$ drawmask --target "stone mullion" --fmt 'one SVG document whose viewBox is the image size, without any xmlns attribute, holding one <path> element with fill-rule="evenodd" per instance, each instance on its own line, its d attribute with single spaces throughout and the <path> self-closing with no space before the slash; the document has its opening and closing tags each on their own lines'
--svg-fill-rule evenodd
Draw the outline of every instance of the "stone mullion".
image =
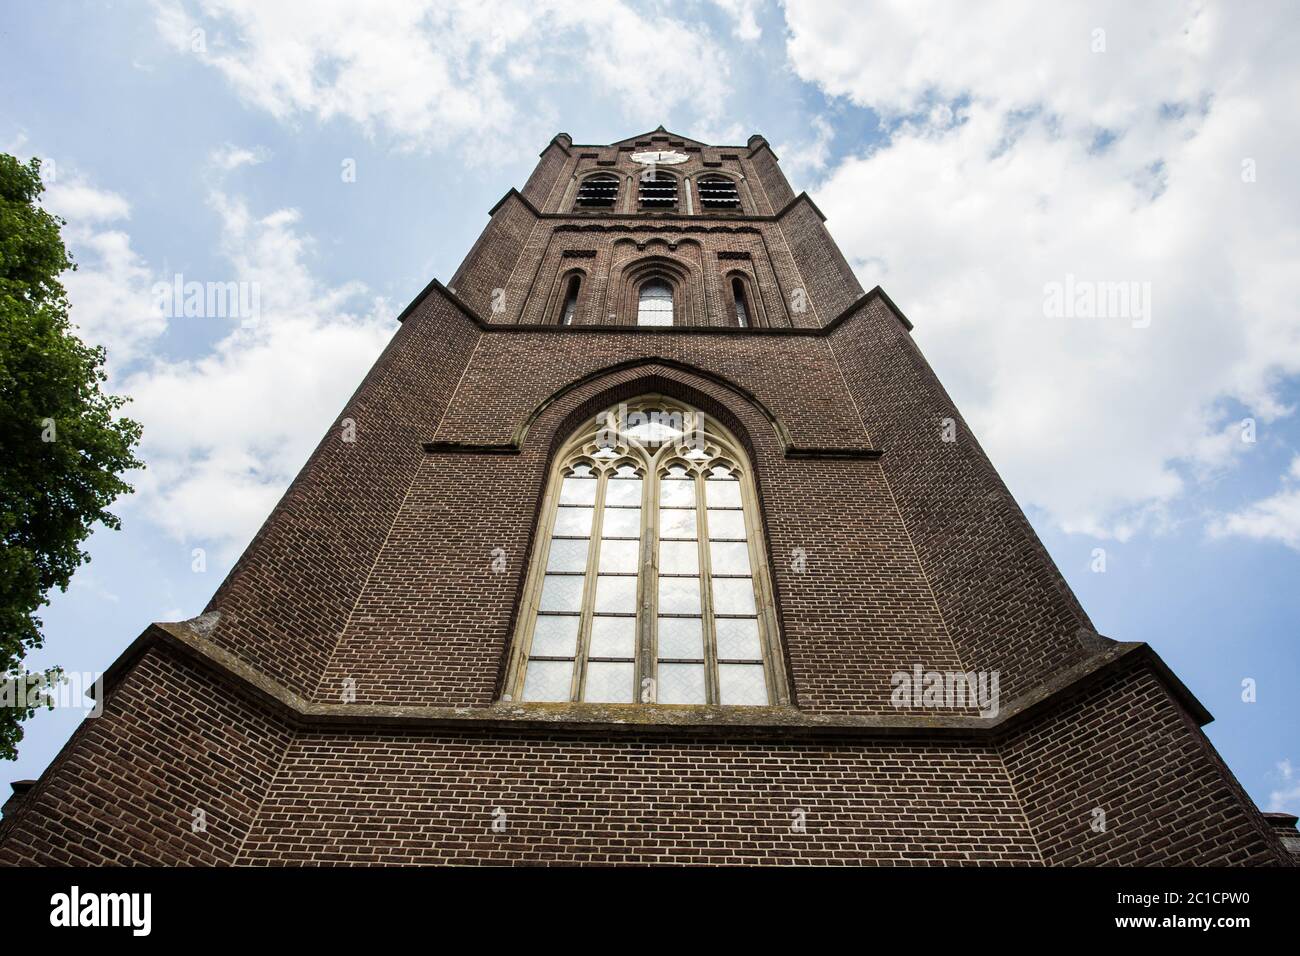
<svg viewBox="0 0 1300 956">
<path fill-rule="evenodd" d="M 737 477 L 740 483 L 742 512 L 745 524 L 747 551 L 750 558 L 751 584 L 754 589 L 758 624 L 760 631 L 760 649 L 763 655 L 764 673 L 767 688 L 768 704 L 788 704 L 790 700 L 778 634 L 772 569 L 768 565 L 766 552 L 767 538 L 762 534 L 756 488 L 749 471 L 737 469 Z"/>
<path fill-rule="evenodd" d="M 658 578 L 659 480 L 657 469 L 652 463 L 646 466 L 643 487 L 641 557 L 638 576 L 638 620 L 634 699 L 638 702 L 657 702 L 657 675 L 656 642 Z M 643 699 L 643 683 L 647 678 L 655 690 L 649 701 Z"/>
<path fill-rule="evenodd" d="M 711 576 L 711 558 L 709 552 L 709 536 L 705 479 L 703 470 L 697 470 L 695 477 L 697 522 L 697 542 L 699 559 L 702 618 L 701 622 L 705 665 L 706 703 L 716 705 L 720 700 L 717 669 L 716 641 Z"/>
<path fill-rule="evenodd" d="M 604 504 L 609 471 L 600 470 L 597 477 L 598 485 L 593 511 L 593 517 L 581 604 L 580 624 L 578 633 L 575 664 L 571 687 L 570 700 L 581 701 L 584 693 L 588 654 L 599 563 L 600 544 L 605 510 Z"/>
</svg>

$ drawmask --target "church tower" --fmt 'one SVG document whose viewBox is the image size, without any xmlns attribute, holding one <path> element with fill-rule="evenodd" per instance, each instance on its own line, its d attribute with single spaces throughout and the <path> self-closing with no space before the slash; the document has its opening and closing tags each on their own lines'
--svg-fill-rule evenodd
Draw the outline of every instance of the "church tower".
<svg viewBox="0 0 1300 956">
<path fill-rule="evenodd" d="M 87 721 L 0 825 L 0 862 L 67 864 L 467 863 L 1284 864 L 1283 846 L 1200 731 L 1211 717 L 1147 644 L 1100 637 L 915 344 L 909 321 L 881 288 L 863 291 L 807 193 L 794 194 L 763 136 L 732 146 L 710 146 L 661 129 L 609 145 L 577 145 L 564 133 L 548 143 L 526 184 L 505 194 L 454 277 L 432 283 L 401 313 L 401 327 L 199 618 L 150 625 L 105 675 L 103 715 Z"/>
</svg>

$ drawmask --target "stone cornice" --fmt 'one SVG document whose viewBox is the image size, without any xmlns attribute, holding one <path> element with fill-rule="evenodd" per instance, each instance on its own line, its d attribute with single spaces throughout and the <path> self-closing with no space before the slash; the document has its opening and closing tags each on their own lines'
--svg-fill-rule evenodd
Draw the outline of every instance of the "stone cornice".
<svg viewBox="0 0 1300 956">
<path fill-rule="evenodd" d="M 517 199 L 536 219 L 553 220 L 570 220 L 576 223 L 603 223 L 609 220 L 624 220 L 645 218 L 646 225 L 676 221 L 695 222 L 779 222 L 798 204 L 806 203 L 824 223 L 827 219 L 805 190 L 789 200 L 776 214 L 736 214 L 723 217 L 714 214 L 660 213 L 619 213 L 603 212 L 583 214 L 542 212 L 515 188 L 511 187 L 488 211 L 489 217 L 493 216 L 512 198 Z"/>
<path fill-rule="evenodd" d="M 1070 694 L 1086 689 L 1113 673 L 1144 664 L 1151 666 L 1200 726 L 1213 719 L 1149 646 L 1140 642 L 1114 642 L 1002 707 L 996 717 L 952 715 L 860 715 L 806 712 L 793 707 L 690 707 L 658 705 L 525 704 L 504 702 L 485 707 L 400 706 L 312 702 L 280 684 L 208 638 L 204 632 L 220 622 L 156 623 L 149 626 L 106 671 L 103 685 L 107 695 L 139 656 L 154 647 L 166 647 L 203 667 L 300 728 L 399 728 L 408 730 L 493 731 L 562 731 L 568 733 L 647 733 L 670 731 L 717 737 L 798 737 L 831 735 L 864 738 L 956 738 L 991 743 Z"/>
<path fill-rule="evenodd" d="M 396 318 L 401 323 L 435 290 L 485 333 L 526 332 L 543 334 L 576 335 L 599 333 L 674 335 L 727 335 L 743 337 L 762 336 L 794 336 L 821 337 L 829 335 L 854 314 L 872 301 L 881 301 L 909 332 L 913 329 L 913 324 L 879 285 L 864 293 L 825 325 L 814 327 L 783 327 L 749 328 L 697 326 L 663 327 L 643 327 L 627 325 L 587 324 L 565 326 L 544 324 L 494 323 L 485 320 L 452 290 L 434 278 Z"/>
</svg>

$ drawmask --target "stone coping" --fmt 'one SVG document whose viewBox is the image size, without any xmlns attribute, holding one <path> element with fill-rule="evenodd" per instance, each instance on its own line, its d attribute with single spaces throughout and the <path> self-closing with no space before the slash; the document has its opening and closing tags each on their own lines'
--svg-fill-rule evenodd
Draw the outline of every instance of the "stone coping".
<svg viewBox="0 0 1300 956">
<path fill-rule="evenodd" d="M 1057 674 L 1029 692 L 1003 705 L 996 716 L 938 715 L 863 715 L 809 712 L 795 707 L 730 707 L 647 704 L 497 703 L 483 707 L 453 707 L 313 702 L 277 682 L 206 636 L 219 619 L 215 613 L 189 621 L 152 623 L 105 672 L 105 693 L 125 676 L 134 660 L 148 649 L 159 645 L 172 649 L 279 712 L 292 723 L 305 728 L 383 728 L 508 731 L 541 730 L 575 733 L 646 733 L 665 730 L 690 731 L 692 736 L 791 738 L 828 735 L 870 738 L 951 738 L 990 741 L 1014 729 L 1059 698 L 1102 679 L 1105 675 L 1144 663 L 1152 667 L 1200 726 L 1214 719 L 1145 642 L 1110 642 L 1090 657 Z"/>
</svg>

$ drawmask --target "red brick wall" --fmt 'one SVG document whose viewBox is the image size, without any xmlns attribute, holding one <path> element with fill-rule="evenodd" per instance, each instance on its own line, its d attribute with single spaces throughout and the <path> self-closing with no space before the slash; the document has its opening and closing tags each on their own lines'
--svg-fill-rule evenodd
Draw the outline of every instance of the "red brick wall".
<svg viewBox="0 0 1300 956">
<path fill-rule="evenodd" d="M 1075 632 L 1092 626 L 1023 514 L 901 323 L 880 299 L 871 299 L 832 333 L 831 343 L 846 381 L 873 441 L 884 449 L 883 470 L 959 656 L 968 669 L 1001 672 L 1001 693 L 1012 698 L 1086 656 Z M 942 442 L 942 420 L 954 419 L 956 442 Z"/>
<path fill-rule="evenodd" d="M 1217 757 L 1208 741 L 1151 671 L 1145 667 L 1124 671 L 1105 683 L 1071 695 L 1031 725 L 1010 735 L 1000 750 L 1044 858 L 1049 865 L 1182 865 L 1186 866 L 1275 865 L 1289 862 L 1247 795 Z M 1104 830 L 1093 829 L 1097 809 L 1104 811 Z"/>
<path fill-rule="evenodd" d="M 14 816 L 0 825 L 0 864 L 83 865 L 146 864 L 233 864 L 291 737 L 282 722 L 244 700 L 202 668 L 158 648 L 145 653 L 109 695 L 102 716 L 86 720 Z M 194 831 L 195 809 L 204 811 L 205 830 Z"/>
<path fill-rule="evenodd" d="M 913 865 L 1038 863 L 1038 856 L 997 756 L 984 748 L 920 743 L 889 745 L 837 741 L 759 742 L 743 740 L 691 740 L 689 735 L 579 736 L 521 734 L 470 736 L 365 733 L 350 735 L 306 734 L 294 742 L 240 860 L 252 864 L 358 864 L 793 863 Z M 805 811 L 806 833 L 791 830 L 797 810 Z M 496 809 L 504 810 L 505 832 L 491 830 Z"/>
<path fill-rule="evenodd" d="M 499 205 L 485 229 L 448 285 L 478 314 L 485 318 L 506 321 L 505 317 L 493 313 L 493 290 L 505 287 L 521 256 L 522 251 L 537 220 L 536 216 L 518 196 L 511 194 Z M 518 310 L 518 303 L 510 307 Z"/>
<path fill-rule="evenodd" d="M 522 195 L 538 209 L 547 209 L 548 197 L 561 191 L 562 180 L 571 163 L 570 154 L 568 148 L 572 143 L 565 134 L 560 134 L 542 151 L 537 165 L 521 191 Z"/>
<path fill-rule="evenodd" d="M 298 693 L 312 694 L 424 455 L 421 444 L 432 436 L 479 334 L 471 322 L 441 296 L 429 296 L 408 318 L 206 608 L 223 615 L 211 639 Z M 344 442 L 340 423 L 349 418 L 355 423 L 355 443 Z"/>
<path fill-rule="evenodd" d="M 781 231 L 788 241 L 790 252 L 800 272 L 810 314 L 817 316 L 820 321 L 812 322 L 795 320 L 797 326 L 824 326 L 855 302 L 864 291 L 844 257 L 830 236 L 814 206 L 804 197 L 790 207 L 780 222 Z M 787 293 L 787 300 L 793 293 L 793 286 Z"/>
<path fill-rule="evenodd" d="M 795 195 L 769 146 L 760 138 L 750 140 L 751 151 L 748 155 L 748 163 L 760 185 L 766 201 L 766 208 L 762 211 L 774 214 L 784 207 Z"/>
</svg>

